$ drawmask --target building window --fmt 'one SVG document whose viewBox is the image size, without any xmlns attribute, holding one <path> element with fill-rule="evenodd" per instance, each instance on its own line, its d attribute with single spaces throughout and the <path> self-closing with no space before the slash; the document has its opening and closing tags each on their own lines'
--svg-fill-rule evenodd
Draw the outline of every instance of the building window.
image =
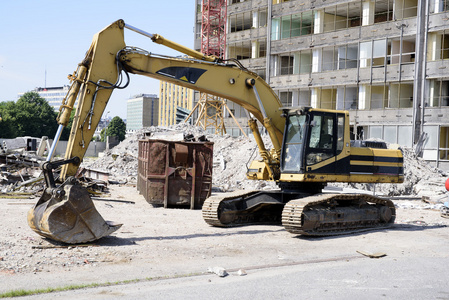
<svg viewBox="0 0 449 300">
<path fill-rule="evenodd" d="M 449 159 L 449 127 L 440 126 L 440 143 L 439 147 L 438 156 L 439 160 L 443 160 L 448 161 Z"/>
<path fill-rule="evenodd" d="M 445 30 L 443 31 L 429 33 L 428 37 L 429 41 L 430 55 L 429 60 L 436 61 L 436 60 L 440 60 L 449 59 L 449 30 Z"/>
<path fill-rule="evenodd" d="M 375 8 L 374 23 L 378 23 L 385 22 L 393 20 L 393 10 L 394 0 L 376 0 L 375 3 Z"/>
<path fill-rule="evenodd" d="M 341 70 L 346 69 L 357 68 L 358 56 L 358 48 L 357 44 L 351 44 L 353 45 L 348 44 L 350 45 L 345 45 L 338 47 L 338 69 Z"/>
<path fill-rule="evenodd" d="M 347 28 L 360 26 L 361 22 L 361 6 L 360 2 L 355 2 L 353 3 L 341 4 L 325 8 L 324 11 L 324 22 L 323 20 L 324 28 L 324 32 L 329 32 Z"/>
<path fill-rule="evenodd" d="M 312 50 L 305 50 L 299 52 L 283 54 L 277 56 L 278 62 L 277 64 L 278 68 L 273 76 L 283 75 L 300 74 L 307 74 L 311 73 L 312 69 Z"/>
<path fill-rule="evenodd" d="M 394 19 L 398 20 L 415 17 L 417 16 L 417 8 L 418 0 L 395 0 L 394 5 L 395 3 L 394 18 Z"/>
<path fill-rule="evenodd" d="M 396 64 L 403 64 L 414 63 L 415 59 L 415 38 L 410 36 L 402 38 L 402 47 L 401 44 L 401 39 L 397 38 L 393 39 L 384 39 L 364 42 L 360 43 L 359 55 L 360 55 L 360 68 L 369 67 L 384 67 L 385 65 Z"/>
<path fill-rule="evenodd" d="M 227 45 L 228 57 L 231 58 L 235 58 L 239 60 L 243 59 L 247 59 L 251 58 L 251 50 L 252 48 L 251 41 L 244 41 L 246 42 L 231 43 Z"/>
<path fill-rule="evenodd" d="M 284 16 L 279 18 L 272 18 L 272 40 L 276 40 L 297 37 L 305 35 L 313 34 L 313 22 L 314 18 L 313 15 L 313 11 L 309 11 L 302 13 Z"/>
<path fill-rule="evenodd" d="M 266 69 L 264 68 L 262 69 L 254 69 L 253 72 L 254 72 L 260 77 L 265 80 L 266 80 Z"/>
<path fill-rule="evenodd" d="M 382 109 L 388 107 L 388 102 L 389 86 L 387 85 L 383 85 L 377 86 L 373 85 L 370 89 L 371 89 L 370 98 L 370 108 L 373 109 Z"/>
<path fill-rule="evenodd" d="M 430 13 L 439 13 L 444 12 L 449 10 L 449 0 L 440 0 L 438 1 L 432 1 L 431 0 L 429 9 Z"/>
<path fill-rule="evenodd" d="M 311 103 L 312 107 L 316 108 L 331 109 L 336 109 L 337 95 L 337 89 L 332 87 L 328 87 L 324 88 L 317 88 L 312 90 L 312 96 Z"/>
<path fill-rule="evenodd" d="M 280 70 L 279 74 L 282 75 L 286 75 L 293 74 L 293 60 L 294 60 L 293 56 L 288 55 L 284 55 L 279 57 L 280 61 Z"/>
<path fill-rule="evenodd" d="M 449 81 L 447 80 L 431 80 L 429 83 L 429 100 L 427 101 L 426 102 L 428 106 L 433 107 L 449 106 Z"/>
<path fill-rule="evenodd" d="M 390 84 L 390 97 L 388 107 L 391 108 L 409 108 L 413 107 L 413 83 L 394 83 Z"/>
<path fill-rule="evenodd" d="M 335 47 L 331 47 L 329 48 L 323 48 L 322 51 L 321 59 L 322 63 L 321 68 L 322 71 L 330 71 L 335 70 L 337 69 L 338 55 L 337 57 L 338 52 L 336 48 Z"/>
<path fill-rule="evenodd" d="M 415 38 L 416 37 L 412 36 L 402 38 L 402 54 L 401 51 L 401 40 L 398 38 L 388 40 L 388 47 L 389 51 L 388 56 L 388 63 L 395 64 L 399 64 L 400 62 L 403 64 L 410 63 L 414 63 L 415 59 Z"/>
<path fill-rule="evenodd" d="M 243 12 L 245 13 L 240 13 L 232 15 L 230 15 L 229 20 L 229 32 L 234 33 L 232 32 L 237 32 L 246 30 L 251 29 L 252 25 L 252 13 L 250 12 Z"/>
<path fill-rule="evenodd" d="M 283 107 L 291 107 L 292 105 L 292 92 L 290 91 L 281 91 L 279 94 L 279 96 L 281 103 Z"/>
</svg>

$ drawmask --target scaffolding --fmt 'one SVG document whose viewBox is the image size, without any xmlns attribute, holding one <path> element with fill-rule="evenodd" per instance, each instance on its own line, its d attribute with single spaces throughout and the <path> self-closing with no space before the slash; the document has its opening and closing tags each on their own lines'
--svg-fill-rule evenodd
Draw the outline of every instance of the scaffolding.
<svg viewBox="0 0 449 300">
<path fill-rule="evenodd" d="M 202 0 L 202 15 L 201 38 L 201 53 L 208 55 L 213 55 L 222 59 L 225 58 L 226 42 L 226 27 L 227 7 L 226 0 Z M 199 101 L 186 120 L 190 117 L 195 110 L 198 109 L 198 117 L 194 125 L 201 126 L 205 131 L 209 127 L 213 127 L 216 134 L 226 134 L 226 130 L 223 115 L 226 109 L 230 115 L 234 120 L 244 135 L 246 135 L 240 126 L 226 103 L 226 99 L 221 98 L 201 92 Z"/>
</svg>

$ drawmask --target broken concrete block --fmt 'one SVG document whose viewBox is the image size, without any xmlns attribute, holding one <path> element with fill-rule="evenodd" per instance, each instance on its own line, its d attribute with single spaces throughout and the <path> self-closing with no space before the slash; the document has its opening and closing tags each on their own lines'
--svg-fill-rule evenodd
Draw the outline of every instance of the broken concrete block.
<svg viewBox="0 0 449 300">
<path fill-rule="evenodd" d="M 227 271 L 222 267 L 209 267 L 208 270 L 209 273 L 214 273 L 219 276 L 222 277 L 224 277 L 228 275 Z"/>
</svg>

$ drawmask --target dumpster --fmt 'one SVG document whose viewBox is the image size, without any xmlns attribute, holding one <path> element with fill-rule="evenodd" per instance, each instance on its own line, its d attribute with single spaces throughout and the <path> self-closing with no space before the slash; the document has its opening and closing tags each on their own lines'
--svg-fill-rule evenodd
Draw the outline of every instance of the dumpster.
<svg viewBox="0 0 449 300">
<path fill-rule="evenodd" d="M 137 186 L 139 193 L 143 195 L 147 202 L 155 206 L 162 206 L 166 208 L 181 208 L 200 209 L 206 198 L 210 196 L 212 185 L 213 153 L 213 142 L 192 142 L 157 140 L 145 139 L 139 141 L 138 174 L 138 182 Z"/>
</svg>

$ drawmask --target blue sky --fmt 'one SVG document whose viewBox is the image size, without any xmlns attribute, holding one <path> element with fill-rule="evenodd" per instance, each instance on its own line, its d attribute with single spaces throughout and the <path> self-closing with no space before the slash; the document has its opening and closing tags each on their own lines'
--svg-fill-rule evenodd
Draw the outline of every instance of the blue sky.
<svg viewBox="0 0 449 300">
<path fill-rule="evenodd" d="M 0 102 L 4 101 L 17 100 L 18 93 L 32 90 L 36 87 L 70 85 L 66 75 L 73 73 L 83 58 L 91 43 L 94 34 L 118 19 L 124 19 L 126 23 L 150 33 L 157 33 L 168 39 L 193 49 L 194 31 L 194 0 L 136 1 L 95 0 L 85 1 L 13 0 L 15 1 L 1 1 L 2 25 L 0 32 Z M 142 76 L 131 75 L 131 82 L 127 89 L 114 91 L 105 112 L 110 111 L 108 116 L 126 118 L 126 99 L 139 93 L 158 94 L 159 81 Z M 172 50 L 154 43 L 150 39 L 125 29 L 125 41 L 128 46 L 136 46 L 154 53 L 172 55 L 180 55 Z"/>
</svg>

